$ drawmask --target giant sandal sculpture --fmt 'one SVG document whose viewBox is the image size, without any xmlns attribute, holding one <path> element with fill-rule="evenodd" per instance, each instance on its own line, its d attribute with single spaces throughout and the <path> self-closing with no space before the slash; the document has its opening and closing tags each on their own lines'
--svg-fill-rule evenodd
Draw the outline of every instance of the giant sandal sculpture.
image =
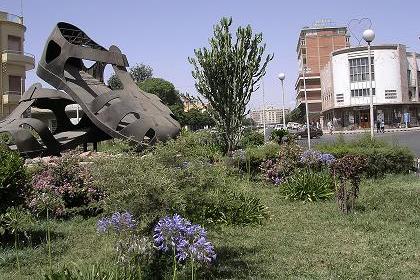
<svg viewBox="0 0 420 280">
<path fill-rule="evenodd" d="M 10 147 L 28 156 L 43 154 L 57 155 L 62 151 L 89 142 L 97 142 L 109 138 L 116 138 L 127 139 L 140 145 L 146 146 L 175 137 L 179 133 L 180 127 L 169 108 L 163 104 L 157 96 L 140 90 L 126 69 L 128 65 L 126 57 L 115 45 L 108 50 L 96 43 L 77 27 L 68 23 L 60 22 L 56 26 L 47 41 L 37 69 L 38 76 L 58 90 L 42 89 L 39 84 L 32 86 L 23 96 L 20 104 L 8 118 L 0 123 L 0 132 L 10 133 L 16 142 Z M 50 132 L 45 124 L 36 119 L 20 118 L 29 107 L 37 105 L 52 110 L 56 115 L 59 124 L 54 134 Z M 72 103 L 77 103 L 83 108 L 84 117 L 77 126 L 73 125 L 65 117 L 64 107 Z M 104 83 L 104 69 L 107 64 L 112 65 L 114 72 L 122 83 L 123 89 L 113 90 Z M 95 62 L 90 68 L 85 66 L 85 60 Z M 33 129 L 40 136 L 38 141 L 33 135 Z"/>
</svg>

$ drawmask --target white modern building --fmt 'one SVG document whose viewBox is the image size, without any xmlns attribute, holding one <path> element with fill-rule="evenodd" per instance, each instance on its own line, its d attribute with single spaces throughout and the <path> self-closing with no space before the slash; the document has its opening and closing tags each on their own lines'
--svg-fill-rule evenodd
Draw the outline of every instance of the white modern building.
<svg viewBox="0 0 420 280">
<path fill-rule="evenodd" d="M 279 124 L 283 123 L 283 117 L 282 108 L 280 108 L 273 106 L 266 106 L 265 111 L 265 119 L 266 125 L 272 125 Z M 264 121 L 264 112 L 263 108 L 257 108 L 259 109 L 254 109 L 250 111 L 251 119 L 259 126 L 263 125 Z M 286 116 L 289 112 L 289 109 L 285 108 L 285 112 Z"/>
<path fill-rule="evenodd" d="M 400 44 L 372 46 L 372 80 L 374 111 L 375 122 L 383 120 L 388 127 L 396 127 L 407 122 L 413 126 L 419 125 L 420 117 L 420 101 L 419 94 L 420 74 L 419 70 L 420 60 L 420 54 L 405 51 L 406 47 Z M 368 56 L 367 47 L 351 47 L 332 52 L 330 62 L 321 70 L 322 121 L 324 128 L 328 121 L 332 121 L 336 127 L 343 127 L 349 129 L 370 128 L 369 103 L 370 105 Z"/>
</svg>

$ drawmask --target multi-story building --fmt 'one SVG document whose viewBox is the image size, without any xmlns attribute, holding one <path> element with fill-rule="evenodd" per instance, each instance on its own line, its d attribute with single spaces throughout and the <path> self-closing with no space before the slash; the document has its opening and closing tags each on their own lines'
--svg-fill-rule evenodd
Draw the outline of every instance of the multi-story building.
<svg viewBox="0 0 420 280">
<path fill-rule="evenodd" d="M 12 112 L 16 107 L 20 99 L 21 95 L 25 90 L 25 85 L 26 71 L 33 69 L 35 64 L 34 56 L 24 52 L 24 35 L 26 28 L 23 23 L 23 17 L 10 14 L 9 13 L 0 11 L 0 50 L 1 54 L 0 77 L 0 96 L 1 102 L 0 115 L 0 119 L 4 118 Z"/>
<path fill-rule="evenodd" d="M 184 95 L 186 96 L 181 96 L 181 99 L 183 103 L 184 111 L 185 112 L 187 112 L 191 110 L 192 109 L 196 109 L 203 112 L 207 110 L 207 108 L 209 105 L 208 103 L 204 103 L 199 99 L 196 97 L 188 95 Z"/>
<path fill-rule="evenodd" d="M 296 94 L 296 106 L 305 112 L 304 83 L 303 74 L 301 70 L 305 65 L 305 77 L 307 97 L 309 117 L 311 122 L 318 122 L 320 118 L 320 114 L 322 109 L 321 90 L 321 79 L 320 74 L 321 70 L 329 61 L 330 55 L 333 51 L 351 46 L 350 45 L 346 27 L 337 27 L 330 21 L 323 20 L 315 23 L 312 27 L 304 27 L 300 32 L 296 50 L 299 64 L 299 73 L 295 84 Z"/>
<path fill-rule="evenodd" d="M 264 124 L 264 110 L 265 112 L 265 119 L 266 125 L 272 125 L 279 124 L 283 123 L 283 112 L 281 108 L 279 108 L 272 106 L 266 106 L 265 110 L 261 108 L 252 110 L 250 111 L 251 118 L 255 123 L 258 127 Z M 285 112 L 286 116 L 289 112 L 289 109 L 285 108 Z"/>
<path fill-rule="evenodd" d="M 407 52 L 405 45 L 394 44 L 392 45 L 372 45 L 372 60 L 371 64 L 374 111 L 374 121 L 384 121 L 385 125 L 392 127 L 399 126 L 407 121 L 411 125 L 420 125 L 420 93 L 419 89 L 420 79 L 420 54 Z M 333 51 L 330 61 L 321 72 L 323 116 L 325 125 L 329 120 L 337 127 L 352 128 L 370 128 L 370 115 L 369 111 L 370 99 L 370 91 L 368 57 L 367 47 L 354 47 Z"/>
</svg>

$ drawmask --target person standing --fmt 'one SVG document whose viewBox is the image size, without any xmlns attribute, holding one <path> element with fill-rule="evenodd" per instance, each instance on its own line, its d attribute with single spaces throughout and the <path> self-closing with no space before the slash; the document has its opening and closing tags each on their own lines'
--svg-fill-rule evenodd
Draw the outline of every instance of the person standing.
<svg viewBox="0 0 420 280">
<path fill-rule="evenodd" d="M 381 126 L 381 121 L 378 119 L 376 123 L 377 131 L 377 133 L 379 133 L 381 129 L 380 130 Z"/>
<path fill-rule="evenodd" d="M 384 133 L 384 121 L 382 120 L 380 124 L 380 128 L 382 133 Z"/>
</svg>

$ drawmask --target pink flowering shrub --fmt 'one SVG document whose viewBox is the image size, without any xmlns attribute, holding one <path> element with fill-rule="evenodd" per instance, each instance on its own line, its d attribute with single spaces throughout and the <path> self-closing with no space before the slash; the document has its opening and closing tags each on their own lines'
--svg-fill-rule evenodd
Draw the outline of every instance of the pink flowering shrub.
<svg viewBox="0 0 420 280">
<path fill-rule="evenodd" d="M 78 157 L 70 154 L 62 157 L 54 159 L 46 164 L 44 163 L 37 172 L 33 175 L 28 191 L 26 201 L 28 207 L 34 212 L 38 214 L 45 214 L 48 209 L 51 214 L 57 217 L 67 216 L 73 214 L 93 214 L 100 210 L 100 203 L 104 196 L 103 192 L 94 186 L 93 178 L 87 165 L 81 165 Z"/>
</svg>

